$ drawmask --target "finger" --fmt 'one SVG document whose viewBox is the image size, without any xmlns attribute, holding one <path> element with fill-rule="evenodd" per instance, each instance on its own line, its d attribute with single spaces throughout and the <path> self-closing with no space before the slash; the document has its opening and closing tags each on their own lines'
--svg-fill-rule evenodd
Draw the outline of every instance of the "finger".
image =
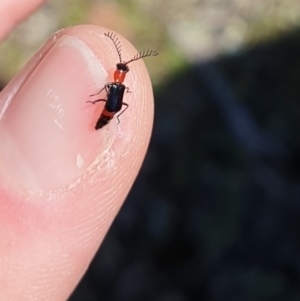
<svg viewBox="0 0 300 301">
<path fill-rule="evenodd" d="M 0 35 L 0 40 L 4 38 L 18 23 L 24 19 L 46 1 L 44 0 L 1 0 L 0 11 L 1 20 Z"/>
<path fill-rule="evenodd" d="M 0 193 L 0 239 L 2 243 L 0 249 L 0 283 L 5 283 L 0 290 L 0 300 L 65 300 L 76 285 L 86 269 L 130 189 L 142 163 L 151 134 L 153 115 L 153 99 L 151 85 L 143 60 L 132 63 L 124 83 L 129 87 L 132 93 L 125 93 L 124 100 L 130 106 L 120 118 L 120 125 L 115 118 L 106 126 L 97 131 L 93 128 L 103 108 L 103 103 L 92 104 L 85 101 L 91 100 L 88 95 L 96 93 L 109 81 L 118 61 L 116 50 L 111 40 L 104 36 L 105 29 L 92 26 L 79 26 L 64 30 L 53 36 L 23 70 L 3 91 L 0 98 Z M 132 58 L 136 51 L 130 43 L 120 37 L 123 58 Z"/>
</svg>

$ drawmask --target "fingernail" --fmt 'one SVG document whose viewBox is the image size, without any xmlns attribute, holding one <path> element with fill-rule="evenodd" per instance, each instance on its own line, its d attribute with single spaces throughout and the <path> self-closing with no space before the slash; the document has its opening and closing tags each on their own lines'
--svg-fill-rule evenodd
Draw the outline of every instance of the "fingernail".
<svg viewBox="0 0 300 301">
<path fill-rule="evenodd" d="M 0 124 L 0 166 L 5 178 L 28 189 L 45 190 L 59 189 L 66 186 L 75 181 L 83 174 L 94 160 L 98 153 L 101 145 L 101 137 L 93 128 L 95 122 L 91 105 L 86 103 L 90 95 L 102 87 L 107 81 L 108 75 L 101 62 L 87 44 L 77 37 L 64 35 L 60 38 L 23 84 L 3 114 Z"/>
</svg>

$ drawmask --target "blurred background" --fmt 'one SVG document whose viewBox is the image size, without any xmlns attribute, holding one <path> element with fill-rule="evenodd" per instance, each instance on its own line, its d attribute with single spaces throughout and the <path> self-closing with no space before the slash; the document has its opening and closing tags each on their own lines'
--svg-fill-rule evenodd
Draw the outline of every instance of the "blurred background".
<svg viewBox="0 0 300 301">
<path fill-rule="evenodd" d="M 107 27 L 122 33 L 139 49 L 156 49 L 161 55 L 146 61 L 154 86 L 156 113 L 153 135 L 144 165 L 132 190 L 87 273 L 69 301 L 94 301 L 98 300 L 119 301 L 185 301 L 189 300 L 220 301 L 300 300 L 300 42 L 300 0 L 172 0 L 122 0 L 117 1 L 99 0 L 50 0 L 34 15 L 14 31 L 0 47 L 1 82 L 3 87 L 51 34 L 62 27 L 85 23 L 90 23 Z"/>
</svg>

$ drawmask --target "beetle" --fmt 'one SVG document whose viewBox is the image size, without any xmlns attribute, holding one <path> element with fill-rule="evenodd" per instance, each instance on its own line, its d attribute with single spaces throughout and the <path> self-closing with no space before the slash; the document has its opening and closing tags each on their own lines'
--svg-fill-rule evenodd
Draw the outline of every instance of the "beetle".
<svg viewBox="0 0 300 301">
<path fill-rule="evenodd" d="M 97 93 L 89 96 L 94 96 L 100 94 L 104 89 L 106 92 L 106 98 L 102 99 L 98 99 L 94 101 L 87 101 L 94 104 L 101 101 L 105 102 L 105 105 L 97 122 L 95 126 L 96 130 L 101 128 L 109 123 L 116 113 L 120 112 L 117 116 L 118 122 L 120 122 L 119 117 L 126 111 L 129 106 L 126 102 L 123 101 L 125 91 L 130 92 L 128 87 L 125 86 L 123 82 L 124 82 L 126 75 L 130 71 L 128 64 L 138 60 L 146 57 L 159 55 L 156 51 L 151 50 L 141 51 L 136 54 L 133 58 L 128 61 L 122 61 L 121 52 L 121 44 L 116 34 L 108 32 L 103 34 L 111 39 L 115 47 L 119 57 L 119 63 L 116 64 L 116 69 L 114 73 L 114 80 L 108 83 Z M 121 110 L 124 105 L 126 107 L 121 111 Z"/>
</svg>

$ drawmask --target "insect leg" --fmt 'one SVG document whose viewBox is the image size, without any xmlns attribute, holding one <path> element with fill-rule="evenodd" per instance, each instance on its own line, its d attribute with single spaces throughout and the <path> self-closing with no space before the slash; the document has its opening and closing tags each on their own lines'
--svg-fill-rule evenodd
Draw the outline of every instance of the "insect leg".
<svg viewBox="0 0 300 301">
<path fill-rule="evenodd" d="M 127 87 L 125 88 L 126 92 L 127 93 L 131 93 L 133 92 L 129 90 L 129 87 Z M 124 103 L 123 102 L 123 104 L 124 104 Z"/>
<path fill-rule="evenodd" d="M 105 85 L 100 91 L 95 94 L 89 95 L 91 98 L 91 96 L 95 96 L 99 94 L 105 89 L 107 93 L 111 85 L 111 83 L 109 83 Z"/>
<path fill-rule="evenodd" d="M 95 104 L 96 103 L 102 101 L 106 102 L 108 100 L 104 99 L 98 99 L 94 101 L 87 101 L 87 103 L 91 103 Z"/>
<path fill-rule="evenodd" d="M 124 102 L 121 104 L 126 106 L 126 108 L 124 110 L 120 112 L 121 113 L 117 115 L 118 125 L 120 122 L 119 117 L 126 111 L 129 106 L 127 103 Z"/>
</svg>

